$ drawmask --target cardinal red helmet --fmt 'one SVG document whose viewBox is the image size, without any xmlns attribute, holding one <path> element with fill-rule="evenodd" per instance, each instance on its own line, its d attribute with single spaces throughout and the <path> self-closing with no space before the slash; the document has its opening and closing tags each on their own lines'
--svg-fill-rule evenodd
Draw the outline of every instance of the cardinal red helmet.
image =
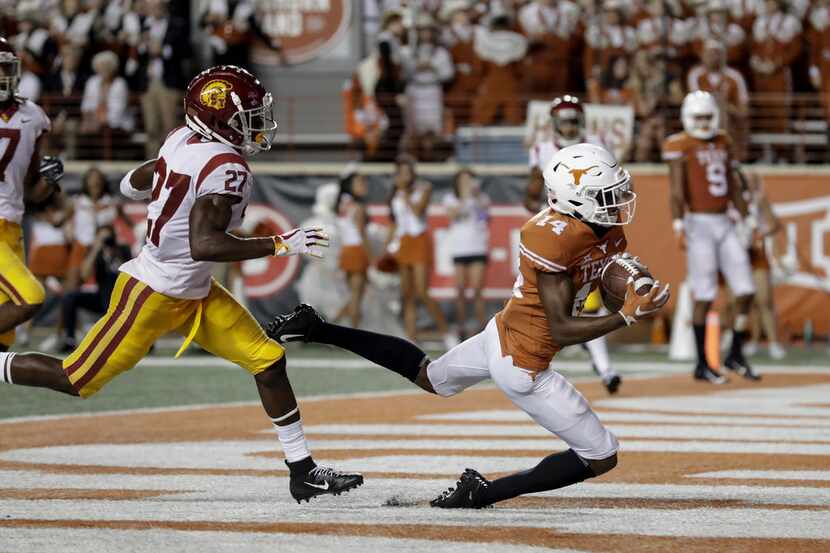
<svg viewBox="0 0 830 553">
<path fill-rule="evenodd" d="M 585 141 L 585 121 L 584 110 L 581 101 L 577 97 L 570 95 L 555 98 L 551 103 L 549 112 L 552 118 L 554 134 L 558 144 L 562 147 L 580 143 Z M 569 122 L 577 127 L 575 132 L 563 132 L 562 125 L 563 122 Z"/>
<path fill-rule="evenodd" d="M 5 102 L 13 97 L 19 83 L 21 66 L 19 57 L 16 55 L 15 51 L 5 38 L 0 37 L 0 102 Z"/>
<path fill-rule="evenodd" d="M 218 141 L 240 150 L 249 155 L 270 149 L 277 126 L 273 116 L 273 97 L 252 74 L 238 66 L 224 65 L 210 68 L 197 75 L 189 84 L 184 98 L 185 120 L 188 127 L 208 139 Z"/>
</svg>

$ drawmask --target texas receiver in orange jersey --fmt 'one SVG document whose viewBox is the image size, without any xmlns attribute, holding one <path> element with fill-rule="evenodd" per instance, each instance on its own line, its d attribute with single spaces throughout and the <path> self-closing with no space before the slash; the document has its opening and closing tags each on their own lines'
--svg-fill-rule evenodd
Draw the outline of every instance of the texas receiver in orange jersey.
<svg viewBox="0 0 830 553">
<path fill-rule="evenodd" d="M 543 172 L 549 207 L 530 219 L 522 228 L 519 256 L 519 275 L 513 295 L 504 310 L 489 322 L 481 333 L 469 338 L 432 362 L 418 346 L 396 337 L 326 323 L 310 306 L 300 305 L 294 312 L 276 317 L 271 335 L 333 345 L 353 352 L 412 381 L 427 392 L 447 397 L 490 378 L 512 403 L 529 415 L 535 422 L 568 444 L 569 450 L 551 454 L 529 470 L 491 481 L 469 468 L 460 477 L 458 484 L 433 500 L 431 506 L 443 508 L 477 508 L 524 494 L 560 488 L 606 473 L 616 465 L 617 440 L 593 412 L 584 397 L 549 363 L 560 347 L 587 342 L 623 326 L 654 315 L 669 298 L 668 286 L 660 287 L 658 282 L 645 296 L 636 295 L 630 283 L 623 307 L 618 313 L 591 317 L 580 316 L 582 305 L 610 257 L 625 250 L 625 238 L 621 227 L 633 219 L 636 195 L 631 189 L 631 178 L 610 153 L 599 146 L 584 143 L 568 146 L 555 154 Z"/>
<path fill-rule="evenodd" d="M 576 291 L 572 313 L 578 316 L 589 293 L 597 286 L 602 270 L 613 256 L 625 251 L 626 239 L 621 226 L 602 228 L 599 232 L 584 222 L 546 207 L 522 226 L 519 248 L 519 274 L 514 286 L 513 295 L 503 310 L 496 317 L 503 354 L 512 356 L 517 366 L 534 371 L 545 371 L 561 345 L 552 338 L 537 286 L 537 271 L 547 273 L 563 272 L 569 275 Z"/>
</svg>

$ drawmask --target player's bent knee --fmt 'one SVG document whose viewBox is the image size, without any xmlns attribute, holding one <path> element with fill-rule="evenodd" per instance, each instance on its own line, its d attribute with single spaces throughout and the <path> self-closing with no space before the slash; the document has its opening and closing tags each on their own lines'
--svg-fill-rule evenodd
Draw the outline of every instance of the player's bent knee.
<svg viewBox="0 0 830 553">
<path fill-rule="evenodd" d="M 275 387 L 285 380 L 287 376 L 286 369 L 286 363 L 285 356 L 283 356 L 273 364 L 265 370 L 255 375 L 255 380 L 259 383 L 267 387 Z"/>
<path fill-rule="evenodd" d="M 615 468 L 618 463 L 617 453 L 615 452 L 610 456 L 603 459 L 594 459 L 586 460 L 589 467 L 595 476 L 599 476 L 608 472 Z"/>
</svg>

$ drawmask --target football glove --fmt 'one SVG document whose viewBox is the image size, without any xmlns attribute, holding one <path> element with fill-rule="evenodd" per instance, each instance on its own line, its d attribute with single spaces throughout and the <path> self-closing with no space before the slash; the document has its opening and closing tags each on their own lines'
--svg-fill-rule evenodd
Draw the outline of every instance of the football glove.
<svg viewBox="0 0 830 553">
<path fill-rule="evenodd" d="M 294 229 L 281 235 L 275 237 L 275 256 L 307 255 L 313 257 L 323 259 L 322 248 L 329 247 L 329 235 L 324 231 L 322 227 L 308 227 Z"/>
</svg>

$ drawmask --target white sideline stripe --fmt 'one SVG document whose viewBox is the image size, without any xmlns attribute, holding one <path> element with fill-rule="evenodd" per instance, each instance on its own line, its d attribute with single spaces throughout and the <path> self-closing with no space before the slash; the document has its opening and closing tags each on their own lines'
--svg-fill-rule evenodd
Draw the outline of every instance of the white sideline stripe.
<svg viewBox="0 0 830 553">
<path fill-rule="evenodd" d="M 272 501 L 277 505 L 292 505 L 292 500 L 280 491 L 288 487 L 288 478 L 279 476 L 191 475 L 75 474 L 32 471 L 0 471 L 4 488 L 17 489 L 168 490 L 179 492 L 174 495 L 163 495 L 159 497 L 192 500 Z M 694 484 L 647 484 L 590 482 L 534 495 L 551 497 L 674 500 L 737 500 L 759 505 L 808 505 L 825 506 L 830 503 L 830 488 L 819 488 L 808 486 L 770 486 Z M 349 496 L 349 503 L 358 507 L 376 505 L 378 501 L 397 493 L 412 501 L 430 499 L 450 483 L 447 478 L 418 479 L 396 478 L 368 478 L 360 493 Z M 533 464 L 535 459 L 525 458 L 525 467 Z M 478 468 L 476 457 L 468 460 Z M 158 501 L 161 499 L 148 499 L 144 501 Z"/>
<path fill-rule="evenodd" d="M 335 551 L 339 553 L 370 553 L 375 552 L 418 553 L 434 549 L 438 543 L 442 551 L 449 553 L 479 553 L 483 551 L 497 551 L 507 553 L 581 553 L 572 549 L 555 549 L 500 543 L 455 542 L 383 537 L 278 533 L 203 531 L 184 531 L 153 528 L 138 530 L 63 528 L 3 528 L 3 543 L 11 546 L 16 553 L 88 553 L 92 551 L 124 551 L 125 544 L 129 544 L 129 553 L 217 553 L 231 551 L 243 551 L 247 553 L 273 553 L 277 551 L 289 551 L 293 553 L 318 553 L 322 551 Z"/>
<path fill-rule="evenodd" d="M 800 428 L 812 425 L 824 427 L 830 425 L 830 418 L 805 418 L 793 419 L 774 417 L 754 417 L 703 415 L 679 415 L 656 413 L 641 413 L 597 410 L 597 414 L 603 422 L 645 422 L 668 423 L 711 424 L 723 424 L 733 426 L 754 426 L 773 425 L 781 427 L 795 427 Z M 520 410 L 507 410 L 477 411 L 420 415 L 415 419 L 426 421 L 441 421 L 508 422 L 515 423 L 531 421 L 530 417 Z"/>
<path fill-rule="evenodd" d="M 101 466 L 131 468 L 278 470 L 287 470 L 280 462 L 279 445 L 276 440 L 228 441 L 126 444 L 99 444 L 60 446 L 10 450 L 0 454 L 2 460 L 46 465 L 55 464 Z M 366 451 L 391 450 L 407 452 L 412 464 L 394 462 L 376 466 L 376 472 L 422 471 L 421 462 L 414 462 L 422 451 L 440 451 L 442 456 L 428 455 L 425 464 L 434 457 L 443 458 L 443 454 L 460 451 L 477 451 L 476 459 L 503 452 L 529 451 L 550 452 L 567 448 L 565 443 L 551 436 L 544 440 L 452 439 L 375 440 L 356 439 L 330 440 L 310 440 L 310 448 L 319 459 L 325 458 L 325 450 Z M 804 444 L 772 442 L 706 441 L 650 441 L 622 440 L 621 447 L 622 452 L 680 452 L 736 454 L 830 455 L 830 444 Z M 447 468 L 440 474 L 450 474 L 454 470 Z"/>
<path fill-rule="evenodd" d="M 721 471 L 707 472 L 689 475 L 686 477 L 693 478 L 705 478 L 751 480 L 790 480 L 821 481 L 830 481 L 830 471 L 812 470 L 729 470 L 727 471 Z"/>
<path fill-rule="evenodd" d="M 830 446 L 830 420 L 823 427 L 813 428 L 801 428 L 796 433 L 790 428 L 774 428 L 731 426 L 679 425 L 644 425 L 610 424 L 609 429 L 620 438 L 723 439 L 734 441 L 742 441 L 747 440 L 793 442 L 826 441 Z M 495 425 L 413 424 L 322 424 L 306 426 L 304 431 L 309 435 L 332 435 L 353 436 L 357 435 L 378 436 L 414 437 L 435 436 L 462 436 L 537 437 L 541 438 L 552 437 L 551 433 L 537 424 Z"/>
<path fill-rule="evenodd" d="M 329 498 L 311 507 L 299 508 L 295 505 L 280 511 L 273 500 L 257 504 L 235 501 L 169 501 L 169 508 L 159 508 L 160 501 L 144 502 L 85 500 L 80 508 L 76 500 L 52 500 L 30 501 L 0 500 L 0 510 L 6 518 L 49 520 L 128 520 L 192 522 L 209 520 L 241 523 L 304 522 L 323 519 L 328 524 L 413 524 L 426 526 L 503 527 L 545 528 L 560 532 L 603 535 L 616 534 L 680 537 L 773 539 L 777 538 L 830 539 L 830 527 L 827 523 L 827 511 L 777 509 L 705 508 L 681 509 L 614 508 L 498 509 L 471 512 L 467 510 L 446 510 L 437 515 L 431 507 L 378 508 L 377 497 L 371 507 L 358 507 L 349 503 L 350 498 L 368 490 L 357 490 L 340 498 Z"/>
</svg>

